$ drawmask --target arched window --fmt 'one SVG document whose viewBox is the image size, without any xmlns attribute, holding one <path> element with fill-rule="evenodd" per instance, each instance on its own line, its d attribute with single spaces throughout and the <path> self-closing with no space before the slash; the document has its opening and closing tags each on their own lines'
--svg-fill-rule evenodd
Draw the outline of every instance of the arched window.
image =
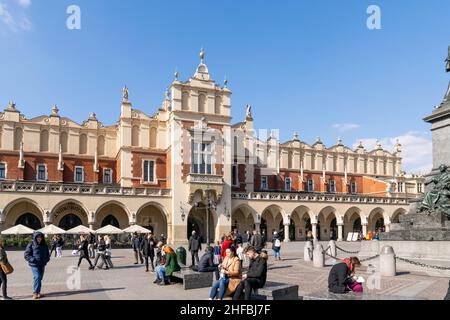
<svg viewBox="0 0 450 320">
<path fill-rule="evenodd" d="M 132 129 L 132 146 L 139 146 L 139 127 L 137 126 L 133 126 Z"/>
<path fill-rule="evenodd" d="M 41 228 L 41 223 L 38 217 L 35 215 L 31 213 L 24 213 L 26 214 L 22 214 L 17 220 L 15 224 L 15 225 L 19 225 L 20 224 L 28 227 L 34 230 L 37 230 Z"/>
<path fill-rule="evenodd" d="M 111 225 L 115 227 L 120 228 L 118 220 L 112 215 L 108 215 L 108 216 L 104 218 L 101 224 L 101 227 L 108 226 L 106 225 Z"/>
<path fill-rule="evenodd" d="M 216 96 L 215 101 L 215 114 L 221 114 L 221 112 L 222 98 L 220 96 Z"/>
<path fill-rule="evenodd" d="M 14 132 L 14 150 L 20 150 L 20 145 L 23 139 L 23 132 L 22 128 L 16 128 Z"/>
<path fill-rule="evenodd" d="M 204 94 L 200 94 L 198 98 L 198 112 L 203 113 L 205 112 L 206 108 L 206 96 Z"/>
<path fill-rule="evenodd" d="M 150 130 L 150 147 L 152 148 L 156 148 L 157 146 L 157 129 L 153 127 Z"/>
<path fill-rule="evenodd" d="M 105 139 L 102 135 L 98 137 L 97 144 L 97 151 L 98 155 L 104 155 L 105 153 Z"/>
<path fill-rule="evenodd" d="M 81 219 L 77 216 L 73 214 L 67 214 L 61 219 L 59 223 L 59 227 L 67 231 L 68 230 L 76 227 L 80 225 L 82 225 L 82 223 Z"/>
<path fill-rule="evenodd" d="M 80 135 L 79 148 L 79 154 L 87 154 L 87 138 L 86 134 L 82 134 Z"/>
<path fill-rule="evenodd" d="M 68 137 L 67 132 L 63 131 L 60 135 L 60 142 L 63 154 L 64 152 L 65 154 L 68 150 Z"/>
<path fill-rule="evenodd" d="M 190 96 L 188 92 L 183 92 L 182 95 L 182 110 L 190 110 L 189 101 L 190 103 Z"/>
<path fill-rule="evenodd" d="M 45 152 L 49 151 L 49 134 L 48 130 L 42 130 L 40 133 L 40 150 L 41 152 Z"/>
</svg>

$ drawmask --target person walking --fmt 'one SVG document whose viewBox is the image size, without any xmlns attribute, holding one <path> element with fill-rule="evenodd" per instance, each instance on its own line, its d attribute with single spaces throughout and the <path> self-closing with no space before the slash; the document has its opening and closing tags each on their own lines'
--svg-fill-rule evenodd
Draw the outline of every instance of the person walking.
<svg viewBox="0 0 450 320">
<path fill-rule="evenodd" d="M 251 247 L 255 248 L 256 252 L 259 253 L 260 253 L 263 248 L 263 239 L 260 233 L 255 230 L 254 229 L 250 244 Z"/>
<path fill-rule="evenodd" d="M 50 258 L 49 250 L 44 238 L 44 234 L 40 232 L 35 232 L 33 235 L 33 242 L 28 244 L 24 253 L 24 257 L 27 262 L 31 268 L 33 276 L 33 299 L 39 299 L 44 296 L 41 293 L 42 281 L 47 263 L 49 262 Z"/>
<path fill-rule="evenodd" d="M 99 235 L 98 238 L 98 240 L 96 244 L 96 251 L 97 249 L 96 256 L 94 262 L 94 268 L 97 267 L 97 264 L 100 257 L 102 261 L 99 267 L 101 270 L 103 266 L 104 263 L 105 265 L 105 269 L 108 270 L 109 268 L 108 264 L 105 259 L 106 250 L 106 246 L 103 235 Z"/>
<path fill-rule="evenodd" d="M 195 266 L 195 261 L 199 262 L 199 257 L 198 253 L 200 249 L 201 251 L 201 243 L 200 239 L 197 234 L 195 230 L 191 232 L 193 233 L 189 239 L 189 244 L 188 251 L 192 252 L 191 253 L 191 267 Z"/>
<path fill-rule="evenodd" d="M 62 256 L 62 252 L 64 244 L 64 241 L 61 235 L 59 235 L 57 236 L 56 245 L 56 256 L 57 258 L 61 258 Z"/>
<path fill-rule="evenodd" d="M 272 242 L 272 249 L 274 252 L 275 261 L 276 260 L 281 260 L 280 254 L 281 246 L 281 242 L 279 234 L 278 235 L 277 231 L 274 231 Z"/>
<path fill-rule="evenodd" d="M 137 232 L 136 231 L 133 235 L 132 241 L 132 245 L 134 253 L 135 259 L 135 263 L 133 264 L 138 264 L 140 259 L 140 261 L 141 265 L 142 264 L 144 263 L 142 255 L 140 250 L 141 242 L 141 238 L 139 237 Z M 139 257 L 139 261 L 138 259 Z"/>
<path fill-rule="evenodd" d="M 104 238 L 105 243 L 106 247 L 105 255 L 106 265 L 110 267 L 108 268 L 114 268 L 111 257 L 112 257 L 112 243 L 111 239 L 109 235 L 105 235 Z"/>
<path fill-rule="evenodd" d="M 88 250 L 89 256 L 92 259 L 94 259 L 96 256 L 95 248 L 96 238 L 94 234 L 92 233 L 90 233 L 89 238 Z"/>
<path fill-rule="evenodd" d="M 95 268 L 94 267 L 89 257 L 88 248 L 88 243 L 87 236 L 83 235 L 81 235 L 80 238 L 80 244 L 78 248 L 78 251 L 80 255 L 77 266 L 79 268 L 83 259 L 86 259 L 89 264 L 90 265 L 89 270 L 93 270 Z"/>
<path fill-rule="evenodd" d="M 146 269 L 146 272 L 149 272 L 149 257 L 150 259 L 152 271 L 153 273 L 155 270 L 154 263 L 155 251 L 155 247 L 156 245 L 153 236 L 152 232 L 150 231 L 142 242 L 140 250 L 141 250 L 144 257 Z"/>
<path fill-rule="evenodd" d="M 56 247 L 57 243 L 57 235 L 53 235 L 51 242 L 50 252 L 49 255 L 51 256 L 53 252 L 54 250 L 55 252 L 55 257 L 57 257 Z"/>
<path fill-rule="evenodd" d="M 268 256 L 266 252 L 258 253 L 254 247 L 250 246 L 245 249 L 245 253 L 250 260 L 250 264 L 247 273 L 242 276 L 242 280 L 237 287 L 235 292 L 233 296 L 233 300 L 240 300 L 243 293 L 245 300 L 250 300 L 252 290 L 264 287 L 266 282 L 267 274 L 267 262 Z"/>
<path fill-rule="evenodd" d="M 349 279 L 354 272 L 355 272 L 355 268 L 360 266 L 361 264 L 357 257 L 351 257 L 343 260 L 343 262 L 335 264 L 331 269 L 329 274 L 328 281 L 328 286 L 329 292 L 334 293 L 345 293 L 352 290 L 349 287 L 350 282 Z"/>
<path fill-rule="evenodd" d="M 0 240 L 0 286 L 2 290 L 2 300 L 13 300 L 7 294 L 7 275 L 3 269 L 9 267 L 10 269 L 9 273 L 13 269 L 10 266 L 5 249 L 4 248 L 4 244 L 2 240 Z"/>
<path fill-rule="evenodd" d="M 231 247 L 226 250 L 226 255 L 224 261 L 219 266 L 220 276 L 219 280 L 214 283 L 211 289 L 210 294 L 209 300 L 213 300 L 217 296 L 218 300 L 222 300 L 225 295 L 230 295 L 233 293 L 240 282 L 241 274 L 241 266 L 238 258 L 234 250 L 234 247 Z M 242 247 L 242 244 L 239 245 Z"/>
</svg>

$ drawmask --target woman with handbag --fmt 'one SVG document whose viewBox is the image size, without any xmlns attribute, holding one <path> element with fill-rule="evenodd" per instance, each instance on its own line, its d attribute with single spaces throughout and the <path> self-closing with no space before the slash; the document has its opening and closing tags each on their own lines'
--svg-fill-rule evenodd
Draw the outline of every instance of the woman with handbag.
<svg viewBox="0 0 450 320">
<path fill-rule="evenodd" d="M 4 245 L 2 240 L 0 240 L 0 285 L 2 288 L 2 300 L 12 300 L 12 298 L 8 297 L 7 294 L 7 274 L 12 273 L 12 268 L 8 261 L 7 255 L 5 249 L 4 250 Z"/>
</svg>

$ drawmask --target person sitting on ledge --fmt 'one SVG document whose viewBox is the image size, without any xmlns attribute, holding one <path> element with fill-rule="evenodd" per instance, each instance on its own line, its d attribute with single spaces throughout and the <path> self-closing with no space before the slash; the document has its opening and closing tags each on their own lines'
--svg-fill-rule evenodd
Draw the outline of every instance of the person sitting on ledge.
<svg viewBox="0 0 450 320">
<path fill-rule="evenodd" d="M 159 265 L 156 269 L 156 280 L 153 282 L 163 286 L 169 284 L 170 284 L 170 278 L 175 271 L 180 271 L 181 269 L 177 261 L 177 257 L 175 252 L 171 247 L 166 245 L 162 249 L 165 260 L 165 265 Z"/>
<path fill-rule="evenodd" d="M 263 288 L 266 282 L 267 272 L 267 263 L 268 255 L 266 251 L 261 251 L 261 253 L 257 253 L 256 249 L 251 246 L 245 247 L 245 253 L 250 260 L 250 264 L 247 273 L 242 275 L 242 280 L 237 287 L 235 292 L 233 296 L 233 300 L 241 299 L 241 295 L 242 295 L 244 291 L 244 300 L 250 300 L 252 288 L 253 289 Z"/>
<path fill-rule="evenodd" d="M 214 265 L 213 258 L 213 252 L 212 247 L 208 246 L 205 248 L 205 252 L 199 261 L 198 265 L 193 265 L 192 270 L 199 272 L 215 272 L 216 278 L 217 281 L 219 278 L 219 274 L 217 266 L 218 265 Z"/>
<path fill-rule="evenodd" d="M 360 266 L 361 264 L 357 257 L 351 257 L 343 260 L 343 262 L 335 264 L 331 269 L 328 279 L 328 284 L 329 292 L 342 294 L 351 291 L 359 292 L 362 291 L 362 286 L 355 280 L 353 276 L 355 271 L 355 268 Z"/>
<path fill-rule="evenodd" d="M 239 284 L 241 280 L 241 267 L 239 259 L 236 255 L 234 248 L 235 247 L 231 247 L 226 250 L 226 256 L 221 265 L 217 268 L 220 269 L 220 278 L 213 285 L 211 289 L 210 296 L 209 300 L 213 300 L 217 296 L 218 300 L 222 300 L 225 295 L 229 295 L 233 294 L 236 288 Z"/>
</svg>

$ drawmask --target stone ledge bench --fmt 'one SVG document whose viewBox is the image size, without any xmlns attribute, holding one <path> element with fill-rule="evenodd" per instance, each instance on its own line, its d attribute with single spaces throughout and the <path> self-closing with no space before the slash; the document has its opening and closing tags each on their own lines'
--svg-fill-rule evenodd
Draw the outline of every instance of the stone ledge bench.
<svg viewBox="0 0 450 320">
<path fill-rule="evenodd" d="M 211 287 L 213 282 L 213 278 L 214 272 L 197 272 L 192 270 L 188 268 L 184 268 L 179 271 L 173 272 L 172 277 L 182 280 L 184 290 Z"/>
<path fill-rule="evenodd" d="M 288 284 L 276 282 L 267 281 L 263 288 L 255 289 L 251 299 L 260 300 L 298 300 L 299 298 L 298 292 L 299 288 L 299 285 Z"/>
<path fill-rule="evenodd" d="M 371 293 L 360 293 L 350 292 L 343 294 L 339 294 L 328 292 L 315 292 L 310 294 L 300 297 L 301 300 L 426 300 L 426 299 L 414 297 L 410 297 L 391 295 L 387 295 Z"/>
</svg>

